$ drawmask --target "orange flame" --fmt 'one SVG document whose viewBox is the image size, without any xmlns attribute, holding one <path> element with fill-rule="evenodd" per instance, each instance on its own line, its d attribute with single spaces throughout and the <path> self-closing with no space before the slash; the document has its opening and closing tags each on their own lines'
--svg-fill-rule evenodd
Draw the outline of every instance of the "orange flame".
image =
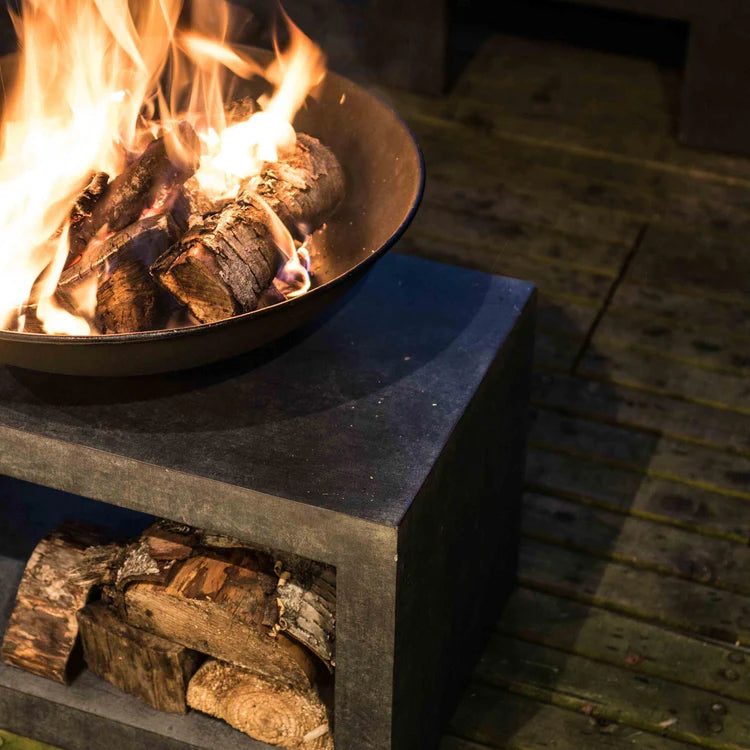
<svg viewBox="0 0 750 750">
<path fill-rule="evenodd" d="M 326 75 L 322 52 L 287 18 L 291 41 L 285 51 L 277 50 L 277 60 L 265 70 L 226 41 L 231 16 L 224 0 L 194 1 L 190 30 L 178 30 L 183 0 L 143 0 L 132 7 L 128 0 L 21 0 L 21 14 L 12 16 L 22 50 L 18 70 L 7 97 L 0 130 L 0 329 L 18 320 L 34 286 L 38 317 L 48 333 L 89 334 L 95 301 L 95 287 L 80 291 L 76 316 L 55 302 L 56 286 L 66 258 L 70 209 L 93 171 L 105 171 L 113 177 L 121 172 L 131 154 L 142 150 L 145 137 L 180 118 L 190 121 L 201 139 L 203 154 L 197 182 L 210 197 L 234 197 L 245 180 L 260 173 L 263 163 L 276 160 L 296 142 L 291 122 L 309 93 Z M 233 76 L 248 78 L 261 74 L 274 86 L 274 92 L 248 120 L 226 127 L 225 96 Z M 166 68 L 170 80 L 163 90 L 160 82 Z"/>
</svg>

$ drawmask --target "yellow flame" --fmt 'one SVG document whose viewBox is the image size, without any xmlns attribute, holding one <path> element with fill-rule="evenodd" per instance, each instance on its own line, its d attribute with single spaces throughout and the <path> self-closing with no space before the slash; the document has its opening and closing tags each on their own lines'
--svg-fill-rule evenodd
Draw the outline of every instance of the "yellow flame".
<svg viewBox="0 0 750 750">
<path fill-rule="evenodd" d="M 70 210 L 92 171 L 105 171 L 113 178 L 122 171 L 130 155 L 141 151 L 145 140 L 162 125 L 168 127 L 179 118 L 187 118 L 197 131 L 203 147 L 199 184 L 212 197 L 235 196 L 244 180 L 259 173 L 264 162 L 278 160 L 279 154 L 294 146 L 296 136 L 290 123 L 310 92 L 326 75 L 322 52 L 287 18 L 291 43 L 265 71 L 226 41 L 231 16 L 224 0 L 193 0 L 190 31 L 177 31 L 183 0 L 21 0 L 21 11 L 13 17 L 21 50 L 17 72 L 7 93 L 0 133 L 0 328 L 5 328 L 18 317 L 34 286 L 39 319 L 48 333 L 89 334 L 96 289 L 87 287 L 78 303 L 79 317 L 65 310 L 55 300 L 56 285 L 65 263 Z M 227 128 L 224 101 L 231 75 L 247 78 L 263 74 L 275 88 L 260 113 Z M 160 79 L 168 63 L 170 80 L 165 91 L 160 86 Z"/>
</svg>

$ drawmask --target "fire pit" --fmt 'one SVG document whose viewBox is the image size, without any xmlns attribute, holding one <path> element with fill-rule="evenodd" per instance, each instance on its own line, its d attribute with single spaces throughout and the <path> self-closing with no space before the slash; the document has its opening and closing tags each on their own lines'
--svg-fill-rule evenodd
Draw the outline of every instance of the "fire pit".
<svg viewBox="0 0 750 750">
<path fill-rule="evenodd" d="M 423 185 L 423 167 L 419 150 L 405 125 L 387 105 L 343 77 L 328 73 L 315 98 L 299 111 L 293 123 L 298 132 L 308 134 L 327 146 L 342 165 L 346 184 L 343 199 L 322 230 L 311 241 L 312 265 L 312 288 L 304 295 L 294 289 L 284 302 L 282 297 L 266 299 L 264 308 L 242 313 L 240 304 L 232 317 L 218 320 L 216 315 L 197 321 L 188 300 L 178 295 L 178 303 L 188 303 L 189 314 L 173 317 L 171 324 L 179 327 L 98 336 L 95 326 L 89 328 L 89 335 L 79 335 L 78 325 L 70 325 L 70 308 L 63 310 L 63 328 L 68 325 L 67 335 L 55 335 L 60 324 L 45 324 L 52 334 L 29 332 L 27 309 L 22 306 L 7 326 L 16 330 L 0 330 L 0 360 L 8 364 L 57 373 L 96 375 L 134 375 L 186 368 L 219 360 L 267 343 L 312 319 L 351 288 L 400 236 L 416 211 Z M 270 53 L 242 48 L 242 60 L 254 60 L 266 71 L 274 58 Z M 277 233 L 269 221 L 276 244 L 292 255 L 296 249 L 286 228 Z M 260 92 L 255 80 L 234 90 L 234 100 Z M 126 317 L 142 319 L 139 308 L 148 305 L 136 294 L 133 299 L 135 314 Z M 82 305 L 71 312 L 86 325 L 96 316 L 84 314 Z M 81 264 L 58 270 L 61 285 Z M 76 248 L 73 223 L 70 242 L 70 258 L 86 246 Z M 100 273 L 98 307 L 102 308 L 102 278 Z M 37 279 L 34 292 L 38 295 L 40 283 Z M 100 267 L 109 268 L 109 259 Z M 59 290 L 54 302 L 59 305 Z"/>
</svg>

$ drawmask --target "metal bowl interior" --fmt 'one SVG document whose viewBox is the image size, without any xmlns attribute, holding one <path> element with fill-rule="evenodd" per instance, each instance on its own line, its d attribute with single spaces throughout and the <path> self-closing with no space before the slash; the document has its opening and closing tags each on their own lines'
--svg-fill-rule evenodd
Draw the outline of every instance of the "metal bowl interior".
<svg viewBox="0 0 750 750">
<path fill-rule="evenodd" d="M 424 187 L 424 165 L 418 146 L 406 125 L 388 105 L 356 84 L 336 74 L 328 74 L 319 97 L 300 112 L 294 124 L 297 130 L 316 136 L 333 150 L 345 170 L 347 181 L 346 198 L 316 240 L 314 258 L 315 286 L 308 294 L 279 304 L 212 324 L 172 330 L 103 336 L 67 337 L 0 331 L 0 363 L 59 374 L 102 376 L 144 375 L 190 368 L 215 362 L 261 347 L 312 320 L 347 292 L 402 235 L 416 212 Z M 258 57 L 266 57 L 271 53 L 256 50 Z"/>
</svg>

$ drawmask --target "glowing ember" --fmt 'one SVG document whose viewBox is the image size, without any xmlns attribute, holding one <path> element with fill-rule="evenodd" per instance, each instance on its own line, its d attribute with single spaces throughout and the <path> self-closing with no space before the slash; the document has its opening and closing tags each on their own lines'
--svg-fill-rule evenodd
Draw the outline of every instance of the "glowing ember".
<svg viewBox="0 0 750 750">
<path fill-rule="evenodd" d="M 323 53 L 285 16 L 290 40 L 285 50 L 276 49 L 276 60 L 265 70 L 226 41 L 230 10 L 222 0 L 193 1 L 189 28 L 181 27 L 182 0 L 143 0 L 131 8 L 128 0 L 21 0 L 21 13 L 13 18 L 21 49 L 18 73 L 8 93 L 1 126 L 0 185 L 0 328 L 24 329 L 30 304 L 46 333 L 78 335 L 93 334 L 98 281 L 95 276 L 73 288 L 60 305 L 58 283 L 71 264 L 71 210 L 95 172 L 118 176 L 161 134 L 170 133 L 164 144 L 172 164 L 188 163 L 195 158 L 188 132 L 200 143 L 200 166 L 193 181 L 207 201 L 234 200 L 266 166 L 294 150 L 297 138 L 291 123 L 308 95 L 326 76 Z M 273 240 L 285 258 L 274 285 L 287 297 L 303 294 L 310 288 L 309 256 L 304 246 L 299 250 L 287 227 L 264 201 L 259 200 Z M 233 76 L 248 78 L 262 76 L 274 87 L 271 95 L 259 100 L 260 110 L 238 122 L 227 124 L 226 95 Z M 172 207 L 176 194 L 167 179 L 134 220 L 144 220 Z M 86 240 L 106 245 L 116 230 L 106 223 Z M 169 83 L 162 85 L 165 70 L 169 73 Z"/>
</svg>

